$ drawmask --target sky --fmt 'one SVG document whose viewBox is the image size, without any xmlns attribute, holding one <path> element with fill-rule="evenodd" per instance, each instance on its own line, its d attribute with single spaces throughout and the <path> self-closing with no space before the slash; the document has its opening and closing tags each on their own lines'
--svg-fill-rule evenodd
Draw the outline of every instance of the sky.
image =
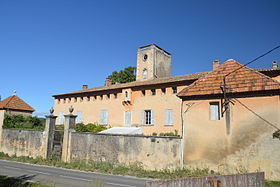
<svg viewBox="0 0 280 187">
<path fill-rule="evenodd" d="M 185 0 L 89 0 L 8 0 L 10 1 L 0 0 L 0 93 L 2 100 L 12 95 L 13 90 L 17 90 L 17 95 L 37 110 L 34 115 L 41 115 L 48 112 L 53 105 L 53 99 L 52 95 L 80 90 L 83 84 L 87 84 L 89 88 L 104 85 L 106 77 L 114 71 L 118 71 L 130 66 L 136 66 L 136 55 L 138 47 L 154 43 L 172 54 L 172 75 L 176 76 L 198 72 L 210 71 L 212 67 L 212 60 L 219 60 L 223 62 L 229 59 L 234 59 L 244 64 L 280 44 L 280 0 L 274 0 Z M 253 68 L 270 68 L 272 61 L 280 61 L 280 48 L 249 66 Z"/>
</svg>

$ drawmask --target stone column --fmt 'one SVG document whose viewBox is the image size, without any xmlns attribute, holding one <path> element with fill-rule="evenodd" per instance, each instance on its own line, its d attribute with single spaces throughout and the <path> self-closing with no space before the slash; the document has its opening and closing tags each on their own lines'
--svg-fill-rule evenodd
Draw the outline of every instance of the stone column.
<svg viewBox="0 0 280 187">
<path fill-rule="evenodd" d="M 3 126 L 4 118 L 5 110 L 0 110 L 0 150 L 2 150 L 2 145 L 1 147 L 2 141 Z"/>
<path fill-rule="evenodd" d="M 45 137 L 44 141 L 47 141 L 43 144 L 47 146 L 43 148 L 44 150 L 44 158 L 50 158 L 52 156 L 53 146 L 54 139 L 55 123 L 57 116 L 55 116 L 51 113 L 50 115 L 46 115 L 46 121 L 44 133 Z"/>
<path fill-rule="evenodd" d="M 76 131 L 74 130 L 75 124 L 75 122 L 77 115 L 73 115 L 72 113 L 74 109 L 73 110 L 72 105 L 70 109 L 69 108 L 70 114 L 68 115 L 64 115 L 65 119 L 64 124 L 64 134 L 63 141 L 62 154 L 62 158 L 61 158 L 63 162 L 69 162 L 70 160 L 70 155 L 71 137 L 71 133 Z"/>
</svg>

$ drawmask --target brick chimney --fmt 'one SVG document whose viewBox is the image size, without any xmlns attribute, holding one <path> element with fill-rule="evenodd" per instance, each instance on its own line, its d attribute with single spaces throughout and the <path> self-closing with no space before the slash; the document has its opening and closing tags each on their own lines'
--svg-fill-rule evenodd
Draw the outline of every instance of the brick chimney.
<svg viewBox="0 0 280 187">
<path fill-rule="evenodd" d="M 278 68 L 278 64 L 277 61 L 273 61 L 272 63 L 272 67 L 273 69 L 277 69 Z"/>
<path fill-rule="evenodd" d="M 83 85 L 82 88 L 82 90 L 87 90 L 88 89 L 88 85 Z"/>
<path fill-rule="evenodd" d="M 220 61 L 218 60 L 214 60 L 213 63 L 213 70 L 216 70 L 220 65 Z"/>
<path fill-rule="evenodd" d="M 105 86 L 109 86 L 112 85 L 112 80 L 110 78 L 106 78 L 105 85 Z"/>
</svg>

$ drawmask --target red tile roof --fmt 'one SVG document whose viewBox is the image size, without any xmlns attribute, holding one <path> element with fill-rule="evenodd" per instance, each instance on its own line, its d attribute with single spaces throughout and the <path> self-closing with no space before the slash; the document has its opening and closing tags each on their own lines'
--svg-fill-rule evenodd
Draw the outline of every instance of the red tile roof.
<svg viewBox="0 0 280 187">
<path fill-rule="evenodd" d="M 248 67 L 244 66 L 238 62 L 234 60 L 228 60 L 223 64 L 219 66 L 219 67 L 203 77 L 200 78 L 189 86 L 181 91 L 178 95 L 180 97 L 188 97 L 201 95 L 205 95 L 222 94 L 221 86 L 223 86 L 223 80 L 224 76 L 233 71 L 241 67 L 242 68 L 232 73 L 226 77 L 227 93 L 235 93 L 257 91 L 280 90 L 280 83 L 261 73 Z"/>
<path fill-rule="evenodd" d="M 31 112 L 35 111 L 32 107 L 25 102 L 17 96 L 16 95 L 12 95 L 14 96 L 11 96 L 1 101 L 0 102 L 0 109 L 12 109 L 16 110 L 31 111 Z"/>
</svg>

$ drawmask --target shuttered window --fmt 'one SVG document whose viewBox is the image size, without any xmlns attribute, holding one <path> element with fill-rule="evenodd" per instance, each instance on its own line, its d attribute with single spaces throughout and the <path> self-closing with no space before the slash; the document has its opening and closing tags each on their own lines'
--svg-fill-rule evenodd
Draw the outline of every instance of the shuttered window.
<svg viewBox="0 0 280 187">
<path fill-rule="evenodd" d="M 173 110 L 169 109 L 166 109 L 165 112 L 165 125 L 172 125 L 173 123 Z"/>
<path fill-rule="evenodd" d="M 125 111 L 125 124 L 126 126 L 130 126 L 131 124 L 131 111 Z"/>
<path fill-rule="evenodd" d="M 101 110 L 100 113 L 100 124 L 103 125 L 107 125 L 108 123 L 108 110 Z"/>
<path fill-rule="evenodd" d="M 61 112 L 59 114 L 59 124 L 64 124 L 64 114 L 65 113 Z"/>
<path fill-rule="evenodd" d="M 141 124 L 144 125 L 153 125 L 154 123 L 154 111 L 152 110 L 145 110 L 141 111 Z"/>
<path fill-rule="evenodd" d="M 210 120 L 220 120 L 220 113 L 219 115 L 220 111 L 219 106 L 219 102 L 211 102 L 210 105 Z"/>
<path fill-rule="evenodd" d="M 82 120 L 83 112 L 82 111 L 78 111 L 77 114 L 76 123 L 81 123 L 84 121 Z"/>
</svg>

